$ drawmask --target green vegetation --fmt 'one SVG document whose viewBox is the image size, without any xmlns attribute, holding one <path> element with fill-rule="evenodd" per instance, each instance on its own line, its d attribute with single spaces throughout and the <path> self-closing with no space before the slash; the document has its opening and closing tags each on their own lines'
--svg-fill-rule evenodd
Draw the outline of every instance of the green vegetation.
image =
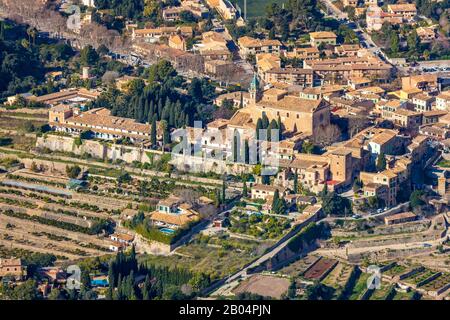
<svg viewBox="0 0 450 320">
<path fill-rule="evenodd" d="M 434 41 L 430 43 L 421 43 L 416 31 L 413 26 L 407 24 L 397 25 L 392 25 L 385 22 L 380 30 L 372 33 L 372 37 L 375 42 L 385 48 L 386 53 L 393 58 L 405 58 L 411 61 L 424 60 L 433 60 L 437 59 L 444 60 L 450 58 L 450 49 L 444 45 L 442 41 Z M 401 41 L 405 41 L 407 45 L 406 47 L 401 46 Z"/>
<path fill-rule="evenodd" d="M 210 283 L 210 278 L 205 274 L 198 272 L 192 272 L 182 268 L 176 267 L 160 267 L 149 264 L 149 263 L 138 266 L 134 246 L 129 254 L 119 253 L 109 262 L 108 270 L 109 286 L 107 294 L 107 299 L 112 300 L 146 300 L 165 299 L 172 300 L 192 298 L 201 290 L 207 287 Z M 141 286 L 137 286 L 135 280 L 138 275 L 144 276 L 145 278 Z"/>
<path fill-rule="evenodd" d="M 73 165 L 75 166 L 67 166 L 66 169 L 66 173 L 68 177 L 72 179 L 76 179 L 79 175 L 81 172 L 81 168 L 77 165 Z"/>
<path fill-rule="evenodd" d="M 322 200 L 323 202 L 322 207 L 323 211 L 326 215 L 339 216 L 346 216 L 351 215 L 352 211 L 352 204 L 350 200 L 346 198 L 342 197 L 338 195 L 334 192 L 330 193 L 326 192 L 322 192 Z"/>
<path fill-rule="evenodd" d="M 193 79 L 187 86 L 169 62 L 163 60 L 153 65 L 145 71 L 144 76 L 149 80 L 149 84 L 145 87 L 144 80 L 133 80 L 133 84 L 127 92 L 122 92 L 112 86 L 98 98 L 93 104 L 96 107 L 105 107 L 111 109 L 112 115 L 133 118 L 138 122 L 143 123 L 153 123 L 164 120 L 167 124 L 165 130 L 172 128 L 179 128 L 185 126 L 192 126 L 194 119 L 206 121 L 212 116 L 212 110 L 208 105 L 214 96 L 214 87 L 205 79 Z M 180 93 L 180 88 L 185 88 L 189 94 Z M 153 144 L 156 144 L 156 131 L 153 132 Z"/>
<path fill-rule="evenodd" d="M 294 252 L 298 252 L 306 246 L 304 245 L 308 246 L 312 245 L 317 240 L 325 237 L 328 235 L 329 231 L 328 227 L 323 223 L 315 224 L 317 223 L 312 222 L 305 227 L 295 236 L 289 241 L 288 246 L 289 249 Z"/>
<path fill-rule="evenodd" d="M 290 226 L 290 223 L 288 219 L 270 216 L 266 216 L 262 214 L 253 214 L 249 215 L 239 210 L 234 210 L 230 217 L 230 225 L 229 230 L 234 233 L 239 233 L 249 235 L 261 239 L 276 239 L 283 235 Z"/>
<path fill-rule="evenodd" d="M 1 63 L 0 74 L 0 98 L 27 92 L 33 89 L 33 93 L 43 94 L 55 91 L 55 86 L 50 82 L 39 85 L 44 82 L 44 75 L 51 65 L 56 62 L 67 61 L 73 53 L 70 47 L 66 44 L 54 43 L 42 43 L 37 36 L 37 30 L 21 25 L 16 25 L 9 21 L 0 21 L 0 28 L 2 31 L 0 34 L 0 59 Z M 29 106 L 35 106 L 31 102 Z"/>
<path fill-rule="evenodd" d="M 283 3 L 285 4 L 289 1 L 285 0 L 247 0 L 247 17 L 249 18 L 265 16 L 264 15 L 267 7 L 271 5 L 272 3 L 276 3 L 281 6 Z M 237 3 L 242 10 L 243 13 L 244 11 L 244 0 L 233 0 L 230 2 Z"/>
</svg>

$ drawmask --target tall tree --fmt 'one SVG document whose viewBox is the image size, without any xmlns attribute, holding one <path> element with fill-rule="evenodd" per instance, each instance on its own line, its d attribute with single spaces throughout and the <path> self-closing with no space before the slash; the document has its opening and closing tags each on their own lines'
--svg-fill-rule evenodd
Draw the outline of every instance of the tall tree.
<svg viewBox="0 0 450 320">
<path fill-rule="evenodd" d="M 380 172 L 386 169 L 387 164 L 385 155 L 382 151 L 378 156 L 377 158 L 376 167 L 377 171 Z"/>
<path fill-rule="evenodd" d="M 157 144 L 157 127 L 156 116 L 154 116 L 152 120 L 151 129 L 151 141 L 152 147 L 155 147 Z"/>
</svg>

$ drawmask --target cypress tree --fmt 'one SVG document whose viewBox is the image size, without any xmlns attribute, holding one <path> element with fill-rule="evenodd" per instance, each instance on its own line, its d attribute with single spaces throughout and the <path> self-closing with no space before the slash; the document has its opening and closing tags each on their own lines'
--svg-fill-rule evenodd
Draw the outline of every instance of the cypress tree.
<svg viewBox="0 0 450 320">
<path fill-rule="evenodd" d="M 263 129 L 262 121 L 261 118 L 258 118 L 256 125 L 256 136 L 257 140 L 260 140 L 260 130 Z"/>
<path fill-rule="evenodd" d="M 153 117 L 151 127 L 151 141 L 152 147 L 155 147 L 157 144 L 157 126 L 156 117 L 157 116 Z"/>
<path fill-rule="evenodd" d="M 277 126 L 279 130 L 279 141 L 283 140 L 282 139 L 282 137 L 283 125 L 281 121 L 281 117 L 279 115 L 278 117 Z"/>
<path fill-rule="evenodd" d="M 248 197 L 247 182 L 248 181 L 244 180 L 243 187 L 243 197 Z"/>
<path fill-rule="evenodd" d="M 249 164 L 250 162 L 250 155 L 249 142 L 247 138 L 244 143 L 244 163 Z"/>
<path fill-rule="evenodd" d="M 222 187 L 222 203 L 225 204 L 226 202 L 226 180 L 224 176 Z"/>
<path fill-rule="evenodd" d="M 377 158 L 376 167 L 378 172 L 385 170 L 387 165 L 385 154 L 382 151 Z"/>
<path fill-rule="evenodd" d="M 297 171 L 295 171 L 294 176 L 294 187 L 293 185 L 294 193 L 297 194 L 298 194 L 298 175 Z"/>
<path fill-rule="evenodd" d="M 262 127 L 263 129 L 267 129 L 269 125 L 269 120 L 265 112 L 263 112 L 262 117 Z"/>
</svg>

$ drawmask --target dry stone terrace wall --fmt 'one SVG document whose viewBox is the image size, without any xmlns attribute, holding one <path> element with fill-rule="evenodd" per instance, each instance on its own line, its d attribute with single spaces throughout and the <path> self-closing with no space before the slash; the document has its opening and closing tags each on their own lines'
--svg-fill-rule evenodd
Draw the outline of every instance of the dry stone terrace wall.
<svg viewBox="0 0 450 320">
<path fill-rule="evenodd" d="M 135 161 L 142 162 L 151 162 L 146 152 L 148 151 L 154 153 L 153 151 L 135 147 L 125 146 L 91 140 L 83 140 L 81 145 L 77 146 L 74 142 L 74 138 L 54 135 L 50 134 L 44 137 L 38 137 L 35 145 L 39 148 L 47 148 L 53 151 L 72 152 L 77 155 L 88 154 L 95 158 L 113 160 L 111 161 L 121 160 L 127 163 L 131 163 Z"/>
<path fill-rule="evenodd" d="M 413 255 L 426 254 L 436 250 L 433 248 L 409 248 L 411 249 L 395 250 L 391 250 L 385 249 L 377 251 L 360 253 L 352 253 L 347 255 L 347 261 L 350 263 L 358 264 L 362 262 L 366 259 L 368 259 L 371 261 L 379 261 L 379 262 L 405 258 Z"/>
</svg>

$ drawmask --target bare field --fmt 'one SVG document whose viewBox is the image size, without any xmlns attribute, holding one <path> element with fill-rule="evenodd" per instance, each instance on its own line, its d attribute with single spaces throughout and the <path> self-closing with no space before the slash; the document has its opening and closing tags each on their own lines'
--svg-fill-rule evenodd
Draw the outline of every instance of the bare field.
<svg viewBox="0 0 450 320">
<path fill-rule="evenodd" d="M 237 287 L 232 291 L 236 294 L 247 292 L 257 294 L 262 296 L 271 297 L 276 299 L 280 299 L 284 293 L 286 293 L 290 283 L 289 279 L 285 278 L 278 277 L 265 275 L 255 275 L 245 280 Z"/>
</svg>

